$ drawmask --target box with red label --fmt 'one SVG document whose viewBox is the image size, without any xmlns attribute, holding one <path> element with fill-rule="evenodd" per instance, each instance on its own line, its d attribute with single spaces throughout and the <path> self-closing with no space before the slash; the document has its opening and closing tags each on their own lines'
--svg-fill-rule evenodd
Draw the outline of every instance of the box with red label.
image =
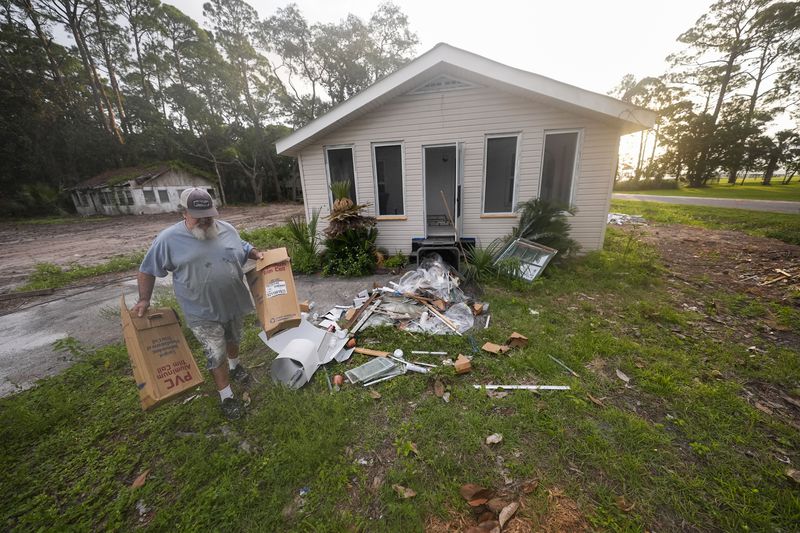
<svg viewBox="0 0 800 533">
<path fill-rule="evenodd" d="M 299 304 L 297 298 L 294 280 L 289 256 L 286 248 L 278 248 L 263 252 L 263 257 L 258 261 L 254 270 L 248 272 L 247 278 L 259 320 L 267 336 L 271 337 L 281 331 L 298 326 L 301 320 Z"/>
<path fill-rule="evenodd" d="M 181 328 L 176 312 L 170 308 L 149 309 L 143 317 L 134 316 L 127 307 L 123 296 L 120 302 L 120 308 L 123 334 L 138 389 L 141 406 L 146 410 L 188 390 L 202 383 L 203 378 L 190 350 Z"/>
</svg>

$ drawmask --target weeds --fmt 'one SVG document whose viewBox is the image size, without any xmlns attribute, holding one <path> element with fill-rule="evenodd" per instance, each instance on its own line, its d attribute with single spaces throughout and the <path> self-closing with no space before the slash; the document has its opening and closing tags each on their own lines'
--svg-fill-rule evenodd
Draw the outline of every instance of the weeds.
<svg viewBox="0 0 800 533">
<path fill-rule="evenodd" d="M 39 263 L 35 265 L 35 270 L 30 276 L 27 283 L 17 290 L 24 291 L 63 287 L 81 279 L 89 278 L 109 273 L 129 271 L 139 266 L 144 256 L 144 252 L 138 252 L 130 255 L 116 257 L 100 265 L 88 266 L 74 265 L 66 269 L 51 263 Z"/>
</svg>

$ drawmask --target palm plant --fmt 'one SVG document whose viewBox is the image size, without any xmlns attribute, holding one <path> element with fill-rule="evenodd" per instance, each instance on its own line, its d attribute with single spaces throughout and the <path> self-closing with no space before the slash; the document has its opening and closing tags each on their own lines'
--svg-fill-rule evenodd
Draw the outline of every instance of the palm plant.
<svg viewBox="0 0 800 533">
<path fill-rule="evenodd" d="M 316 256 L 319 252 L 319 236 L 317 230 L 320 212 L 319 209 L 312 209 L 312 213 L 308 223 L 301 217 L 292 217 L 287 223 L 287 228 L 290 234 L 292 245 L 306 254 L 312 256 Z"/>
<path fill-rule="evenodd" d="M 545 201 L 539 198 L 535 198 L 521 203 L 517 207 L 517 211 L 521 213 L 518 226 L 512 229 L 509 241 L 518 238 L 523 238 L 559 250 L 559 256 L 566 256 L 580 248 L 578 243 L 569 237 L 569 223 L 564 213 L 572 215 L 576 214 L 576 209 L 571 207 L 565 207 Z"/>
</svg>

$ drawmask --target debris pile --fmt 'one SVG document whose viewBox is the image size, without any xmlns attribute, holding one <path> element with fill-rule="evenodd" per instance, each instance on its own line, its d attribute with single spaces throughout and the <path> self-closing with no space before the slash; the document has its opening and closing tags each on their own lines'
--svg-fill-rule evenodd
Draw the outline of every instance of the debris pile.
<svg viewBox="0 0 800 533">
<path fill-rule="evenodd" d="M 607 224 L 620 225 L 632 224 L 633 225 L 647 225 L 645 218 L 639 215 L 631 215 L 620 213 L 609 213 L 607 217 Z"/>
</svg>

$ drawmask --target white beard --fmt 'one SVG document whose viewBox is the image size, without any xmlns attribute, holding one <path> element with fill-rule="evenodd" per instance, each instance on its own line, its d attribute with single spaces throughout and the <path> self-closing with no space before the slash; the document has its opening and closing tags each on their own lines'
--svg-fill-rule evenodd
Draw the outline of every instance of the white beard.
<svg viewBox="0 0 800 533">
<path fill-rule="evenodd" d="M 192 234 L 196 239 L 201 240 L 210 240 L 214 239 L 218 236 L 219 232 L 215 222 L 207 228 L 202 228 L 198 225 L 190 230 Z"/>
</svg>

